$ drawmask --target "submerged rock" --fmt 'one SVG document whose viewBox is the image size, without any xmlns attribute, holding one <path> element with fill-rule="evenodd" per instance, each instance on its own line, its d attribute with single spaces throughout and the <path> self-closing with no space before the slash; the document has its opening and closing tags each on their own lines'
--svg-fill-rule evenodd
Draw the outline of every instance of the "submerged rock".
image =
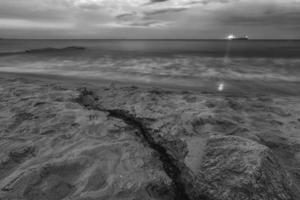
<svg viewBox="0 0 300 200">
<path fill-rule="evenodd" d="M 61 52 L 66 53 L 70 52 L 73 53 L 78 51 L 82 51 L 86 49 L 85 47 L 75 46 L 69 46 L 71 47 L 59 48 L 53 48 L 51 47 L 47 48 L 33 49 L 29 49 L 24 51 L 10 52 L 4 52 L 0 53 L 0 56 L 7 56 L 23 54 L 36 54 L 53 53 L 59 53 Z"/>
<path fill-rule="evenodd" d="M 34 49 L 26 50 L 25 53 L 46 53 L 50 52 L 65 51 L 81 50 L 85 50 L 85 48 L 83 47 L 73 46 L 69 46 L 71 47 L 59 48 L 48 48 Z"/>
<path fill-rule="evenodd" d="M 205 182 L 207 192 L 213 199 L 222 200 L 271 200 L 290 200 L 295 199 L 293 192 L 293 186 L 289 175 L 272 154 L 272 151 L 267 147 L 250 140 L 239 137 L 230 136 L 224 137 L 215 136 L 209 139 L 207 143 L 206 152 L 197 177 Z"/>
</svg>

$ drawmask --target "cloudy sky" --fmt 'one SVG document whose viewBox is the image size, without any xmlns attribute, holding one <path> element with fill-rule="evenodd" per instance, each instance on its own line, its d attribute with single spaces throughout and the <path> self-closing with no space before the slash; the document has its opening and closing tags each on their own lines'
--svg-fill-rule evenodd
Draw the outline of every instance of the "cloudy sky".
<svg viewBox="0 0 300 200">
<path fill-rule="evenodd" d="M 131 39 L 206 39 L 223 38 L 228 34 L 232 33 L 239 34 L 248 34 L 251 38 L 262 39 L 266 38 L 275 39 L 300 39 L 300 0 L 0 0 L 0 37 L 21 38 L 93 38 L 106 39 L 110 38 Z"/>
</svg>

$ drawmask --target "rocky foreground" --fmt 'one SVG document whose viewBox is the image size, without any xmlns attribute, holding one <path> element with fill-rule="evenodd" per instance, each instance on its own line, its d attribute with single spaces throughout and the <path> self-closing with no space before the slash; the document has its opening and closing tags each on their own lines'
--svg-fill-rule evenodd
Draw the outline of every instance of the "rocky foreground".
<svg viewBox="0 0 300 200">
<path fill-rule="evenodd" d="M 0 200 L 72 200 L 128 199 L 159 200 L 177 199 L 230 200 L 300 200 L 300 104 L 299 97 L 253 96 L 240 96 L 194 92 L 171 91 L 164 89 L 112 86 L 100 86 L 95 89 L 75 89 L 66 85 L 19 78 L 6 78 L 0 77 Z"/>
</svg>

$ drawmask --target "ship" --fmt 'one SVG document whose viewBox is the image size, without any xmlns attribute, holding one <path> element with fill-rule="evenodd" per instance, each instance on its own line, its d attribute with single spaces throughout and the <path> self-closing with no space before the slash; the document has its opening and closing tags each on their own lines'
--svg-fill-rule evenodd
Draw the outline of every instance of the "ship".
<svg viewBox="0 0 300 200">
<path fill-rule="evenodd" d="M 233 34 L 231 34 L 227 36 L 226 39 L 229 40 L 249 40 L 249 37 L 247 35 L 241 36 L 236 36 Z"/>
</svg>

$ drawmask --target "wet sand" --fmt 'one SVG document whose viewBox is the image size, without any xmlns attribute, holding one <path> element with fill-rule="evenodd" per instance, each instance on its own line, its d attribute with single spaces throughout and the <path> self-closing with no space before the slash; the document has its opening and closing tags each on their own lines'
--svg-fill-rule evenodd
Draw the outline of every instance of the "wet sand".
<svg viewBox="0 0 300 200">
<path fill-rule="evenodd" d="M 80 200 L 105 199 L 178 199 L 178 195 L 186 199 L 240 199 L 239 195 L 252 195 L 252 199 L 274 198 L 281 199 L 299 199 L 300 171 L 300 97 L 296 95 L 265 94 L 258 93 L 219 92 L 215 89 L 209 90 L 151 86 L 128 83 L 87 80 L 54 76 L 27 75 L 8 73 L 0 73 L 0 156 L 0 199 L 76 199 Z M 263 198 L 255 197 L 256 193 L 264 194 Z M 224 176 L 222 183 L 215 175 Z M 251 194 L 244 188 L 254 188 Z M 257 179 L 256 174 L 264 174 Z"/>
</svg>

